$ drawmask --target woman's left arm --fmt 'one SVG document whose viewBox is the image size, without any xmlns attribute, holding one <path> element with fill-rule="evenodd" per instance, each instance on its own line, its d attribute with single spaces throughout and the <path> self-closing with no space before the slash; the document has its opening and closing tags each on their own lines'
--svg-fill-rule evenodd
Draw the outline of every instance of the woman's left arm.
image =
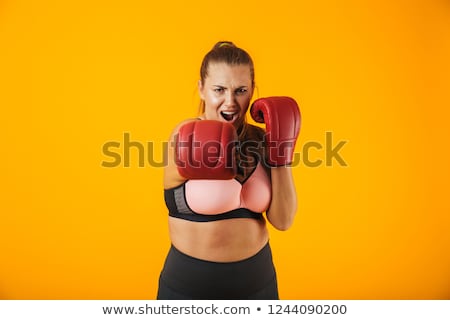
<svg viewBox="0 0 450 320">
<path fill-rule="evenodd" d="M 276 229 L 284 231 L 290 228 L 293 223 L 297 208 L 297 196 L 292 171 L 292 167 L 286 166 L 288 167 L 275 167 L 271 169 L 272 200 L 269 208 L 267 211 L 267 219 Z"/>
<path fill-rule="evenodd" d="M 298 105 L 293 98 L 282 96 L 274 97 L 260 98 L 255 100 L 250 109 L 250 113 L 256 122 L 264 122 L 266 126 L 265 144 L 267 157 L 265 157 L 266 163 L 271 166 L 272 200 L 269 208 L 266 213 L 268 221 L 278 230 L 287 230 L 293 223 L 297 208 L 297 199 L 294 181 L 291 167 L 285 165 L 292 164 L 295 144 L 300 130 L 301 116 Z"/>
</svg>

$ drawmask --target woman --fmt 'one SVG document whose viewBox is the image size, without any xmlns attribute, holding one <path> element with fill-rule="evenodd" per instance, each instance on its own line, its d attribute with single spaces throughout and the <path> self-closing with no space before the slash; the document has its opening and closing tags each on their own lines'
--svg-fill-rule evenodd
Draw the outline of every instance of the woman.
<svg viewBox="0 0 450 320">
<path fill-rule="evenodd" d="M 273 132 L 267 134 L 259 127 L 248 124 L 245 118 L 255 87 L 253 62 L 247 52 L 230 42 L 218 42 L 203 59 L 198 86 L 201 103 L 200 118 L 185 120 L 175 128 L 170 138 L 168 161 L 164 174 L 165 201 L 169 210 L 169 231 L 172 244 L 159 279 L 158 299 L 278 299 L 277 279 L 272 259 L 266 220 L 262 213 L 266 212 L 267 221 L 280 230 L 287 230 L 293 222 L 297 205 L 295 188 L 290 164 L 293 150 L 300 124 L 300 116 L 294 100 L 284 97 L 265 98 L 252 106 L 252 115 L 256 121 L 265 122 L 268 130 L 270 124 Z M 215 157 L 231 157 L 232 166 L 210 166 L 203 160 L 193 164 L 191 160 L 199 155 L 205 159 L 214 151 L 202 149 L 194 151 L 195 143 L 204 146 L 211 142 L 217 142 L 220 149 L 229 154 L 217 153 Z M 237 137 L 238 143 L 228 147 Z"/>
</svg>

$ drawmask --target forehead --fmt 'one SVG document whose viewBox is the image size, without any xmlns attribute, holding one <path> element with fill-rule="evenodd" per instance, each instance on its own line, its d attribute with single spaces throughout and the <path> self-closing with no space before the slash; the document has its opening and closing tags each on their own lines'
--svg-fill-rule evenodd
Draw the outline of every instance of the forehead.
<svg viewBox="0 0 450 320">
<path fill-rule="evenodd" d="M 235 65 L 231 65 L 224 63 L 211 63 L 208 68 L 208 75 L 205 80 L 211 84 L 217 84 L 239 86 L 248 86 L 252 84 L 250 66 L 243 64 Z"/>
</svg>

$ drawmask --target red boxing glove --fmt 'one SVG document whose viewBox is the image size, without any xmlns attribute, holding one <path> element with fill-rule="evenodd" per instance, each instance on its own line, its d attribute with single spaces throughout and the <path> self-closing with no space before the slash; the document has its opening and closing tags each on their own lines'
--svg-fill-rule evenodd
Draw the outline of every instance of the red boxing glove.
<svg viewBox="0 0 450 320">
<path fill-rule="evenodd" d="M 299 108 L 295 100 L 289 97 L 284 97 L 270 97 L 257 99 L 252 105 L 250 111 L 252 118 L 257 122 L 266 124 L 266 133 L 265 137 L 266 146 L 268 153 L 268 157 L 267 161 L 270 166 L 284 166 L 292 163 L 295 144 L 300 130 L 301 120 L 301 116 Z"/>
<path fill-rule="evenodd" d="M 233 126 L 229 123 L 213 120 L 200 120 L 187 123 L 180 128 L 175 140 L 176 145 L 175 152 L 175 159 L 179 174 L 188 179 L 230 179 L 234 178 L 236 174 L 235 155 L 235 145 L 237 141 L 237 134 Z"/>
</svg>

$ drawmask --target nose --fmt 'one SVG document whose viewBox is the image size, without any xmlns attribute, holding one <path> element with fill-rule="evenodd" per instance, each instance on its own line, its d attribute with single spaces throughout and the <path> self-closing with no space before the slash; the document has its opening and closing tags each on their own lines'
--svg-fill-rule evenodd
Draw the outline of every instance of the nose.
<svg viewBox="0 0 450 320">
<path fill-rule="evenodd" d="M 235 93 L 230 90 L 226 95 L 225 98 L 225 105 L 228 107 L 237 105 L 236 104 Z"/>
</svg>

